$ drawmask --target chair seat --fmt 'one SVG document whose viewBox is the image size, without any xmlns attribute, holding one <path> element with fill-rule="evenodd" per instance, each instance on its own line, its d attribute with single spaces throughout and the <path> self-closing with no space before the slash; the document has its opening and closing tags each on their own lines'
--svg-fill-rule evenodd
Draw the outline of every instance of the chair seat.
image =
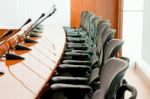
<svg viewBox="0 0 150 99">
<path fill-rule="evenodd" d="M 61 76 L 57 76 L 52 78 L 53 83 L 68 83 L 72 84 L 70 83 L 77 84 L 84 84 L 88 82 L 88 78 L 82 77 L 69 77 L 63 76 L 65 77 Z"/>
<path fill-rule="evenodd" d="M 69 91 L 73 90 L 77 90 L 75 89 L 79 90 L 83 90 L 88 91 L 88 92 L 92 90 L 93 89 L 89 86 L 84 85 L 80 85 L 68 84 L 57 83 L 52 85 L 49 87 L 53 90 L 57 90 L 68 89 Z"/>
<path fill-rule="evenodd" d="M 69 64 L 82 65 L 87 65 L 91 66 L 91 61 L 86 61 L 74 60 L 64 60 L 63 63 L 65 64 Z"/>
<path fill-rule="evenodd" d="M 60 67 L 58 68 L 65 69 L 90 69 L 90 66 L 86 65 L 76 65 L 66 64 L 62 64 L 58 66 Z"/>
</svg>

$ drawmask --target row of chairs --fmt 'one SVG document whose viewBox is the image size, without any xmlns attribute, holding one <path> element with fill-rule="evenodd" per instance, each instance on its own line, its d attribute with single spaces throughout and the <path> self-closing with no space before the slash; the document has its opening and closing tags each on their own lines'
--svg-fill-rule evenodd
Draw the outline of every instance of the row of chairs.
<svg viewBox="0 0 150 99">
<path fill-rule="evenodd" d="M 123 41 L 119 39 L 115 39 L 114 37 L 116 30 L 112 28 L 111 29 L 111 24 L 109 20 L 102 19 L 102 18 L 97 16 L 92 13 L 87 11 L 83 11 L 81 14 L 81 20 L 80 27 L 78 28 L 64 27 L 64 29 L 66 33 L 66 46 L 63 57 L 61 63 L 56 70 L 56 72 L 53 78 L 49 81 L 50 89 L 48 96 L 52 99 L 124 99 L 124 95 L 126 90 L 130 91 L 132 94 L 129 99 L 135 99 L 137 94 L 137 92 L 135 88 L 128 84 L 127 83 L 123 78 L 129 64 L 129 59 L 125 57 L 115 57 L 115 56 L 121 48 L 124 42 Z"/>
</svg>

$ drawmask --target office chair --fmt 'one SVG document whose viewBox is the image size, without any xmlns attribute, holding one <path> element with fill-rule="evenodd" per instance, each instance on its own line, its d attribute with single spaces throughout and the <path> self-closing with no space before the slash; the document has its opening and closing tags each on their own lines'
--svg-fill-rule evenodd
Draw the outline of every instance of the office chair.
<svg viewBox="0 0 150 99">
<path fill-rule="evenodd" d="M 84 37 L 84 36 L 87 36 L 87 31 L 86 30 L 87 30 L 87 25 L 89 25 L 87 23 L 88 22 L 89 15 L 91 15 L 93 13 L 86 11 L 83 12 L 83 14 L 81 14 L 82 15 L 81 17 L 82 17 L 81 21 L 80 21 L 81 23 L 80 23 L 80 27 L 78 29 L 73 29 L 68 32 L 66 31 L 66 35 L 67 37 L 71 37 L 72 35 L 76 37 Z M 94 14 L 93 15 L 94 15 Z"/>
<path fill-rule="evenodd" d="M 93 35 L 95 31 L 94 30 L 96 29 L 97 25 L 98 24 L 100 20 L 99 17 L 94 16 L 94 18 L 92 15 L 89 21 L 88 32 L 88 37 L 86 37 L 87 41 L 88 42 L 83 43 L 79 43 L 67 42 L 67 47 L 65 51 L 65 52 L 76 51 L 77 49 L 75 51 L 75 48 L 79 48 L 83 50 L 85 50 L 91 46 L 90 42 L 91 44 L 92 40 L 91 42 L 92 37 L 93 39 L 92 35 L 93 37 L 92 33 Z M 94 24 L 95 27 L 94 28 L 92 27 Z"/>
<path fill-rule="evenodd" d="M 100 89 L 96 90 L 92 95 L 92 99 L 114 99 L 111 97 L 114 97 L 117 91 L 117 89 L 118 89 L 123 78 L 124 74 L 128 67 L 128 63 L 120 59 L 115 58 L 111 58 L 113 59 L 110 59 L 106 62 L 101 71 L 100 76 Z M 65 97 L 67 98 L 65 99 L 85 99 L 82 97 L 84 97 L 86 93 L 92 93 L 92 88 L 90 86 L 84 85 L 67 84 L 61 83 L 55 83 L 50 86 L 50 89 L 54 91 L 55 92 L 59 91 L 63 92 Z"/>
<path fill-rule="evenodd" d="M 115 94 L 116 96 L 117 91 L 119 88 L 121 83 L 126 70 L 127 70 L 128 66 L 128 63 L 126 61 L 119 59 L 113 58 L 108 60 L 107 60 L 105 64 L 102 68 L 100 75 L 100 89 L 96 90 L 93 94 L 91 99 L 115 99 Z"/>
<path fill-rule="evenodd" d="M 80 42 L 84 42 L 82 43 L 86 42 L 87 39 L 86 39 L 89 33 L 89 24 L 92 22 L 90 22 L 94 17 L 95 16 L 91 13 L 90 14 L 89 12 L 85 18 L 85 23 L 83 29 L 85 30 L 86 36 L 85 34 L 83 38 L 75 37 L 67 37 L 67 42 L 78 42 L 76 43 Z"/>
<path fill-rule="evenodd" d="M 103 54 L 104 58 L 102 59 L 101 59 L 97 57 L 90 60 L 92 61 L 72 61 L 74 62 L 68 61 L 70 62 L 66 61 L 65 61 L 66 63 L 59 65 L 58 70 L 59 73 L 61 74 L 62 70 L 64 72 L 66 72 L 72 76 L 78 77 L 77 76 L 81 77 L 82 74 L 82 77 L 86 75 L 84 74 L 89 70 L 91 70 L 90 74 L 91 74 L 89 82 L 90 83 L 94 85 L 93 83 L 95 80 L 96 82 L 99 77 L 99 72 L 100 72 L 103 65 L 109 58 L 114 57 L 117 52 L 118 52 L 121 47 L 123 43 L 123 41 L 122 40 L 114 39 L 112 40 L 107 44 L 105 49 L 107 48 L 110 50 L 104 51 L 104 56 Z M 61 78 L 59 75 L 59 82 L 61 79 L 63 83 L 63 80 L 70 79 L 70 83 L 73 78 L 69 79 L 71 78 Z M 56 78 L 55 81 L 52 82 L 57 82 Z M 66 75 L 61 75 L 63 76 L 64 76 Z M 75 79 L 77 79 L 76 77 Z M 72 82 L 74 82 L 73 80 Z"/>
<path fill-rule="evenodd" d="M 101 42 L 102 35 L 105 29 L 111 28 L 110 27 L 110 23 L 104 22 L 102 24 L 100 21 L 97 27 L 97 33 L 98 31 L 97 36 L 94 37 L 96 38 L 92 40 L 95 40 L 91 42 L 94 42 L 90 44 L 93 46 L 82 46 L 84 45 L 77 46 L 81 49 L 72 48 L 72 46 L 70 46 L 70 49 L 73 49 L 68 52 L 65 52 L 64 55 L 64 59 L 74 59 L 76 56 L 76 59 L 81 60 L 80 55 L 84 56 L 83 55 L 86 57 L 90 57 L 92 55 L 88 53 L 94 53 L 96 52 L 93 52 L 97 50 L 98 52 L 97 48 L 101 48 L 98 46 L 101 46 L 102 43 Z M 84 57 L 83 59 L 85 60 Z M 97 46 L 99 47 L 96 47 Z M 69 57 L 71 58 L 68 58 Z"/>
<path fill-rule="evenodd" d="M 70 42 L 72 43 L 67 42 L 67 44 L 68 46 L 73 45 L 80 46 L 78 47 L 84 46 L 88 46 L 89 47 L 95 45 L 91 43 L 93 42 L 91 41 L 94 41 L 94 37 L 96 33 L 94 32 L 98 32 L 95 30 L 97 30 L 97 26 L 100 21 L 100 17 L 94 16 L 95 17 L 90 20 L 92 21 L 88 23 L 90 24 L 89 27 L 89 33 L 87 34 L 89 34 L 87 39 L 88 39 L 89 42 L 83 43 L 74 43 Z M 70 46 L 70 49 L 67 48 L 65 51 L 66 52 L 67 51 L 71 51 L 74 49 L 72 48 Z M 75 51 L 76 50 L 74 50 L 74 51 Z"/>
<path fill-rule="evenodd" d="M 97 46 L 93 51 L 93 47 L 92 50 L 80 51 L 76 52 L 78 51 L 73 52 L 75 51 L 70 52 L 66 52 L 65 55 L 66 56 L 70 56 L 70 58 L 65 58 L 65 60 L 63 60 L 63 63 L 66 64 L 79 64 L 77 63 L 82 64 L 91 65 L 90 62 L 91 64 L 90 60 L 93 55 L 93 59 L 95 56 L 95 54 L 90 54 L 90 51 L 92 53 L 96 53 L 96 56 L 99 56 L 101 52 L 101 46 L 103 45 L 101 40 L 103 39 L 101 38 L 103 33 L 101 31 L 98 36 L 100 38 L 97 38 Z M 104 24 L 106 30 L 109 26 L 109 22 L 108 24 Z M 102 28 L 100 26 L 102 25 L 100 25 L 97 27 Z M 88 62 L 85 61 L 90 61 Z M 82 59 L 81 57 L 82 55 Z"/>
<path fill-rule="evenodd" d="M 121 48 L 123 41 L 121 40 L 114 39 L 112 40 L 108 43 L 109 44 L 105 46 L 109 49 L 111 50 L 104 51 L 104 57 L 107 57 L 105 61 L 105 62 L 102 63 L 103 60 L 104 62 L 104 59 L 101 59 L 97 57 L 90 62 L 90 60 L 88 64 L 88 61 L 84 61 L 82 64 L 82 61 L 77 63 L 74 63 L 74 65 L 70 63 L 71 64 L 63 64 L 59 65 L 58 73 L 59 71 L 61 75 L 61 71 L 66 72 L 71 75 L 71 76 L 75 76 L 74 80 L 73 77 L 72 78 L 66 77 L 67 78 L 63 77 L 68 75 L 62 75 L 62 76 L 60 75 L 55 77 L 54 76 L 53 82 L 66 82 L 64 81 L 68 80 L 68 82 L 76 83 L 75 79 L 82 79 L 80 83 L 87 82 L 85 72 L 86 74 L 87 70 L 91 70 L 90 73 L 89 81 L 88 81 L 91 86 L 93 86 L 93 87 L 95 91 L 96 88 L 94 86 L 98 87 L 97 86 L 97 83 L 94 83 L 100 80 L 98 80 L 99 78 L 99 74 L 101 70 L 102 66 L 103 68 L 103 63 L 105 63 L 108 59 L 115 56 L 115 55 L 119 50 L 119 48 Z M 82 76 L 84 78 L 81 78 L 81 74 Z M 113 46 L 110 44 L 114 44 Z M 109 54 L 109 55 L 107 54 L 108 52 Z M 78 76 L 79 78 L 76 77 Z M 58 81 L 56 80 L 59 79 Z M 80 69 L 80 73 L 79 71 Z M 81 71 L 82 69 L 82 73 Z M 108 55 L 105 55 L 106 54 Z"/>
<path fill-rule="evenodd" d="M 85 23 L 85 17 L 88 12 L 89 11 L 82 11 L 80 18 L 80 27 L 78 28 L 73 27 L 69 27 L 65 26 L 63 27 L 67 35 L 68 34 L 69 34 L 73 32 L 78 34 L 79 31 L 82 31 L 83 24 Z"/>
</svg>

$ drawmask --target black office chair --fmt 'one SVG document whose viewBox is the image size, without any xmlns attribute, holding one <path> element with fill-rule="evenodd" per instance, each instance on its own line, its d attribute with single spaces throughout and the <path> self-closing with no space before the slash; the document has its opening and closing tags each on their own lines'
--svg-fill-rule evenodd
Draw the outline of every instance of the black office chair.
<svg viewBox="0 0 150 99">
<path fill-rule="evenodd" d="M 85 22 L 85 18 L 88 13 L 88 11 L 82 11 L 80 18 L 80 27 L 78 28 L 73 27 L 69 27 L 65 26 L 63 27 L 66 33 L 67 35 L 68 33 L 68 35 L 72 33 L 77 34 L 79 34 L 80 30 L 81 32 Z"/>
<path fill-rule="evenodd" d="M 58 75 L 51 79 L 55 83 L 59 82 L 63 82 L 68 83 L 69 82 L 76 83 L 76 80 L 82 79 L 81 80 L 79 83 L 83 83 L 87 82 L 86 73 L 89 70 L 91 70 L 89 79 L 88 80 L 90 81 L 88 81 L 90 85 L 94 87 L 95 86 L 96 86 L 98 85 L 94 82 L 96 81 L 100 81 L 98 80 L 99 78 L 99 73 L 101 70 L 101 69 L 103 66 L 102 61 L 104 61 L 103 63 L 105 63 L 109 58 L 114 57 L 117 52 L 118 52 L 121 47 L 123 43 L 123 41 L 122 40 L 114 39 L 112 40 L 107 44 L 105 49 L 108 48 L 109 50 L 104 51 L 104 59 L 99 59 L 101 58 L 96 57 L 96 60 L 95 57 L 90 61 L 79 61 L 75 63 L 76 62 L 72 63 L 70 61 L 70 64 L 63 64 L 59 65 L 58 69 L 58 73 L 59 71 L 60 75 Z M 67 74 L 62 75 L 60 74 L 63 72 L 64 72 Z M 74 78 L 71 76 L 75 76 L 75 78 Z M 70 75 L 65 75 L 68 74 Z M 68 79 L 68 82 L 67 81 Z"/>
<path fill-rule="evenodd" d="M 89 30 L 89 31 L 88 35 L 89 33 L 88 37 L 89 41 L 88 39 L 89 42 L 83 43 L 77 43 L 77 46 L 81 48 L 82 46 L 82 50 L 85 46 L 87 48 L 96 47 L 97 36 L 96 38 L 97 34 L 98 35 L 97 31 L 98 33 L 97 28 L 98 24 L 100 23 L 101 24 L 108 23 L 108 21 L 106 20 L 101 20 L 100 17 L 95 16 L 92 21 L 93 22 L 88 23 L 90 24 L 89 27 L 90 25 Z M 66 52 L 74 51 L 75 52 L 83 52 L 79 50 L 75 50 L 72 46 L 70 46 L 70 49 L 67 48 L 65 51 Z M 72 45 L 72 42 L 70 43 L 67 44 L 69 45 Z M 75 44 L 74 42 L 73 44 Z"/>
<path fill-rule="evenodd" d="M 128 66 L 128 63 L 125 61 L 121 59 L 112 58 L 112 59 L 107 60 L 105 64 L 102 68 L 101 72 L 100 73 L 100 89 L 96 90 L 92 96 L 92 98 L 90 99 L 115 99 L 116 94 L 118 89 L 119 89 L 121 83 L 126 70 L 127 70 Z"/>
<path fill-rule="evenodd" d="M 84 57 L 82 56 L 86 57 L 81 59 L 83 60 L 87 60 L 84 58 L 88 57 L 88 60 L 90 58 L 91 54 L 88 53 L 97 53 L 95 51 L 97 50 L 99 54 L 99 49 L 98 48 L 102 49 L 98 46 L 101 46 L 102 42 L 101 44 L 102 40 L 101 42 L 102 38 L 102 35 L 105 29 L 111 28 L 110 27 L 110 23 L 104 22 L 103 23 L 101 22 L 100 21 L 97 27 L 97 32 L 99 33 L 95 33 L 98 35 L 94 37 L 96 38 L 94 40 L 96 41 L 92 41 L 93 46 L 89 47 L 87 46 L 82 46 L 82 45 L 77 47 L 81 48 L 80 49 L 80 52 L 79 49 L 77 49 L 73 48 L 72 51 L 64 53 L 64 59 L 65 59 L 71 60 L 70 59 L 74 60 L 72 59 L 81 60 L 80 56 L 81 58 L 81 56 Z M 72 46 L 69 47 L 72 48 Z M 85 49 L 82 48 L 84 47 Z M 95 43 L 97 44 L 94 44 Z"/>
<path fill-rule="evenodd" d="M 114 97 L 118 89 L 123 78 L 125 72 L 128 67 L 128 63 L 120 59 L 112 58 L 107 61 L 103 67 L 100 74 L 100 89 L 97 90 L 93 93 L 92 98 L 93 99 L 114 99 L 111 97 Z M 83 97 L 85 96 L 90 98 L 91 97 L 84 94 L 89 93 L 93 92 L 92 91 L 92 88 L 86 85 L 81 85 L 69 84 L 59 83 L 55 83 L 50 86 L 51 90 L 53 90 L 55 96 L 55 92 L 59 92 L 63 93 L 65 98 L 61 97 L 60 99 L 84 99 Z M 56 99 L 56 96 L 50 99 Z"/>
<path fill-rule="evenodd" d="M 105 63 L 105 61 L 111 57 L 114 57 L 116 53 L 117 52 L 118 52 L 124 43 L 123 40 L 117 39 L 113 39 L 111 40 L 106 44 L 108 45 L 104 47 L 103 59 L 103 63 Z M 113 45 L 117 46 L 113 49 L 111 49 L 115 46 Z"/>
<path fill-rule="evenodd" d="M 88 41 L 88 37 L 90 33 L 90 26 L 88 25 L 90 25 L 93 18 L 94 18 L 94 14 L 92 13 L 88 13 L 86 17 L 85 18 L 85 23 L 83 28 L 85 31 L 85 35 L 81 37 L 67 37 L 67 42 L 79 43 L 83 43 L 87 41 Z"/>
<path fill-rule="evenodd" d="M 87 53 L 84 53 L 84 51 L 82 51 L 83 53 L 82 54 L 80 53 L 68 52 L 64 54 L 68 54 L 68 57 L 70 53 L 71 59 L 67 59 L 63 60 L 63 64 L 60 65 L 60 69 L 63 65 L 63 69 L 64 68 L 66 64 L 68 66 L 65 68 L 69 67 L 69 63 L 71 67 L 71 65 L 75 68 L 76 67 L 77 69 L 78 65 L 82 66 L 80 65 L 90 65 L 88 67 L 92 65 L 93 63 L 90 61 L 94 61 L 95 57 L 100 55 L 101 53 L 101 48 L 98 47 L 101 47 L 102 43 L 101 39 L 102 35 L 102 32 L 100 32 L 98 36 L 100 37 L 96 39 L 98 39 L 97 42 L 97 47 L 96 51 L 93 51 L 94 54 L 94 52 L 97 54 L 91 57 L 92 56 Z M 104 24 L 104 26 L 109 26 L 109 24 Z M 75 55 L 79 57 L 75 58 L 74 57 Z M 81 55 L 83 59 L 81 61 Z M 83 58 L 84 55 L 85 58 Z"/>
</svg>

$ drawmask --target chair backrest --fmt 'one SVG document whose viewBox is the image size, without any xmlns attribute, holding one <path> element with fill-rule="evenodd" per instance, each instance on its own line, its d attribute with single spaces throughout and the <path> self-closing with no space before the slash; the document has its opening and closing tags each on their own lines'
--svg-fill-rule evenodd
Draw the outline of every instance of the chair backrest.
<svg viewBox="0 0 150 99">
<path fill-rule="evenodd" d="M 113 39 L 109 41 L 106 45 L 103 52 L 103 61 L 102 65 L 110 58 L 114 57 L 117 52 L 119 51 L 123 44 L 124 43 L 123 40 L 117 39 Z"/>
<path fill-rule="evenodd" d="M 105 29 L 105 30 L 102 35 L 102 43 L 103 45 L 101 47 L 101 55 L 100 53 L 98 64 L 100 64 L 102 65 L 99 65 L 99 67 L 104 64 L 102 64 L 102 63 L 103 59 L 104 54 L 103 56 L 104 53 L 104 49 L 108 41 L 109 42 L 112 38 L 113 40 L 116 30 L 114 29 Z"/>
<path fill-rule="evenodd" d="M 102 45 L 101 43 L 102 47 L 101 52 L 99 56 L 95 57 L 97 56 L 92 57 L 92 68 L 91 75 L 89 79 L 89 83 L 92 87 L 93 85 L 93 90 L 97 89 L 98 88 L 97 84 L 95 87 L 95 81 L 96 83 L 98 79 L 99 82 L 98 77 L 99 79 L 99 72 L 102 65 L 103 53 L 103 47 L 105 42 L 107 41 L 107 42 L 113 38 L 116 31 L 117 30 L 111 29 L 105 29 L 105 30 L 102 34 Z M 94 67 L 93 65 L 94 63 Z"/>
<path fill-rule="evenodd" d="M 100 20 L 100 22 L 98 24 L 96 29 L 97 29 L 95 34 L 95 38 L 93 38 L 97 40 L 97 36 L 104 31 L 106 31 L 104 30 L 111 27 L 111 22 L 110 24 L 109 20 L 103 19 L 104 20 Z M 109 25 L 106 27 L 102 26 L 105 24 Z M 102 28 L 99 28 L 100 27 Z"/>
<path fill-rule="evenodd" d="M 86 18 L 84 20 L 83 27 L 81 27 L 85 30 L 87 30 L 89 23 L 89 18 L 91 17 L 92 13 L 87 11 L 87 12 L 84 18 Z"/>
<path fill-rule="evenodd" d="M 88 18 L 87 21 L 87 29 L 86 27 L 87 32 L 91 34 L 92 31 L 91 30 L 92 24 L 93 26 L 92 22 L 95 16 L 94 14 L 90 13 Z"/>
<path fill-rule="evenodd" d="M 98 33 L 95 39 L 97 41 L 95 42 L 97 47 L 96 51 L 97 55 L 100 55 L 102 48 L 103 45 L 102 40 L 102 35 L 105 30 L 106 29 L 110 28 L 110 26 L 111 24 L 106 22 L 104 23 L 99 22 L 97 29 Z"/>
<path fill-rule="evenodd" d="M 92 21 L 91 23 L 92 23 L 90 27 L 91 39 L 93 42 L 94 42 L 96 34 L 97 34 L 97 27 L 100 21 L 101 21 L 101 17 L 97 16 L 95 16 Z"/>
<path fill-rule="evenodd" d="M 80 18 L 80 27 L 83 27 L 84 25 L 85 17 L 88 11 L 82 11 Z"/>
<path fill-rule="evenodd" d="M 108 42 L 112 39 L 114 38 L 116 31 L 115 29 L 107 29 L 103 32 L 102 36 L 103 48 L 106 46 L 107 42 Z"/>
<path fill-rule="evenodd" d="M 117 90 L 119 87 L 124 75 L 126 70 L 127 70 L 128 66 L 128 63 L 125 61 L 121 59 L 113 58 L 112 58 L 108 60 L 107 61 L 104 65 L 101 71 L 100 76 L 100 89 L 97 90 L 93 93 L 92 98 L 93 99 L 115 99 L 115 97 Z"/>
</svg>

